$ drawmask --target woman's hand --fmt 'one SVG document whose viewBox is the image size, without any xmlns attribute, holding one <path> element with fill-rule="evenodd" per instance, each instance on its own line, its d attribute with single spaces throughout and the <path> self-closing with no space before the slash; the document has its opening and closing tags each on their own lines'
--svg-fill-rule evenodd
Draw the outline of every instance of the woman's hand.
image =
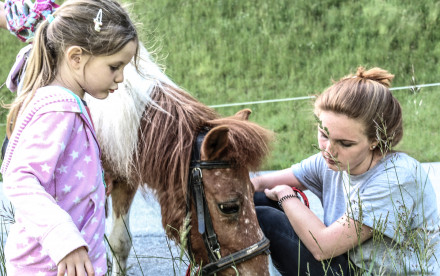
<svg viewBox="0 0 440 276">
<path fill-rule="evenodd" d="M 255 192 L 262 192 L 264 189 L 264 187 L 262 187 L 261 182 L 261 177 L 255 177 L 250 179 L 254 187 Z"/>
<path fill-rule="evenodd" d="M 298 180 L 293 173 L 291 167 L 286 169 L 282 170 L 264 174 L 253 178 L 251 180 L 256 192 L 262 192 L 266 189 L 272 189 L 279 185 L 286 185 L 291 187 L 295 187 L 301 190 L 305 190 L 305 188 Z"/>
<path fill-rule="evenodd" d="M 0 2 L 0 28 L 7 30 L 7 25 L 6 14 L 4 10 L 4 2 Z"/>
<path fill-rule="evenodd" d="M 72 276 L 94 276 L 95 274 L 93 267 L 88 255 L 87 251 L 85 247 L 81 247 L 71 252 L 59 262 L 58 267 L 58 271 L 57 276 L 65 276 L 63 275 Z"/>
<path fill-rule="evenodd" d="M 271 189 L 265 189 L 264 192 L 268 198 L 272 200 L 277 201 L 285 195 L 294 194 L 291 187 L 287 185 L 278 185 Z"/>
</svg>

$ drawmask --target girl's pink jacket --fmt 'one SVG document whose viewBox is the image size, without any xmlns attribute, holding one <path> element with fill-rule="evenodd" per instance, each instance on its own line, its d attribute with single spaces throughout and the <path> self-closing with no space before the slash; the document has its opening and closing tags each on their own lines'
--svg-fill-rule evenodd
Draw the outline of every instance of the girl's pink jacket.
<svg viewBox="0 0 440 276">
<path fill-rule="evenodd" d="M 93 126 L 84 105 L 78 97 L 69 90 L 56 86 L 50 86 L 38 89 L 33 99 L 19 117 L 9 143 L 1 169 L 4 191 L 15 208 L 15 223 L 11 225 L 5 248 L 7 275 L 56 275 L 58 263 L 71 251 L 82 246 L 86 246 L 95 270 L 95 275 L 104 275 L 107 269 L 104 239 L 105 213 L 105 189 L 100 158 L 100 151 Z"/>
</svg>

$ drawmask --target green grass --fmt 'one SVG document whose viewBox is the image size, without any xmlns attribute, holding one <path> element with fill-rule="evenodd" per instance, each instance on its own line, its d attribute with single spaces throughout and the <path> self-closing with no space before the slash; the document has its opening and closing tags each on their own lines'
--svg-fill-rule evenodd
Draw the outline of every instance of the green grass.
<svg viewBox="0 0 440 276">
<path fill-rule="evenodd" d="M 383 67 L 396 75 L 393 87 L 410 85 L 414 75 L 419 83 L 432 83 L 439 82 L 440 69 L 437 65 L 440 52 L 438 25 L 439 2 L 433 1 L 280 1 L 166 1 L 152 1 L 146 6 L 136 1 L 134 10 L 141 14 L 142 32 L 148 45 L 157 50 L 158 61 L 166 66 L 168 75 L 204 103 L 210 105 L 303 96 L 317 94 L 330 85 L 332 79 L 338 79 L 356 69 L 358 65 Z M 316 135 L 310 100 L 298 101 L 216 109 L 223 115 L 233 114 L 241 108 L 250 107 L 254 112 L 251 119 L 276 132 L 278 137 L 274 152 L 264 169 L 280 169 L 315 153 Z M 408 152 L 421 161 L 439 161 L 440 147 L 433 142 L 439 139 L 437 120 L 439 113 L 436 103 L 440 87 L 424 88 L 418 95 L 414 95 L 408 90 L 401 90 L 394 93 L 403 106 L 405 135 L 398 149 Z M 413 100 L 422 101 L 422 106 L 414 106 Z"/>
<path fill-rule="evenodd" d="M 355 70 L 360 64 L 367 67 L 378 66 L 386 69 L 396 75 L 393 87 L 410 85 L 414 75 L 418 84 L 439 82 L 440 32 L 438 33 L 440 5 L 438 1 L 400 1 L 395 0 L 351 1 L 346 0 L 308 1 L 302 0 L 286 1 L 181 0 L 153 0 L 147 1 L 124 1 L 133 4 L 132 10 L 136 21 L 141 23 L 139 27 L 142 39 L 171 78 L 205 104 L 209 105 L 284 98 L 318 94 L 331 84 L 332 79 L 337 79 Z M 263 169 L 280 169 L 299 161 L 315 152 L 316 136 L 311 101 L 304 101 L 275 103 L 222 108 L 217 108 L 218 112 L 226 116 L 246 107 L 253 109 L 251 120 L 275 131 L 278 138 L 272 155 Z M 440 150 L 437 118 L 440 112 L 437 106 L 440 91 L 440 87 L 425 88 L 415 96 L 408 89 L 393 92 L 403 105 L 405 135 L 398 149 L 409 153 L 421 162 L 440 161 Z M 1 82 L 5 79 L 19 49 L 25 45 L 4 31 L 0 39 L 0 45 L 2 53 Z M 4 87 L 0 91 L 1 98 L 8 103 L 14 96 Z M 4 123 L 5 113 L 3 109 L 0 118 Z"/>
</svg>

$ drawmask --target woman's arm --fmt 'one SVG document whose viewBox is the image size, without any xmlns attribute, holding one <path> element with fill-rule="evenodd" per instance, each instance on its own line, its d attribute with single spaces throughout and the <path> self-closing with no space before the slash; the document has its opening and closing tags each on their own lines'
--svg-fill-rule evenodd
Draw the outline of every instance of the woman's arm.
<svg viewBox="0 0 440 276">
<path fill-rule="evenodd" d="M 6 29 L 7 31 L 7 27 L 6 14 L 4 10 L 4 3 L 0 1 L 0 28 Z"/>
<path fill-rule="evenodd" d="M 319 261 L 331 258 L 342 254 L 367 240 L 372 237 L 372 229 L 344 215 L 339 219 L 328 227 L 308 208 L 297 198 L 292 198 L 285 200 L 282 204 L 283 208 L 295 232 L 307 248 L 313 255 L 315 259 Z M 291 188 L 286 185 L 280 185 L 270 190 L 265 190 L 266 195 L 273 200 L 277 200 L 286 195 L 293 193 Z"/>
<path fill-rule="evenodd" d="M 301 190 L 305 190 L 306 189 L 298 180 L 293 173 L 291 167 L 286 169 L 269 173 L 252 178 L 251 181 L 254 185 L 255 191 L 260 192 L 264 191 L 266 189 L 271 189 L 278 185 L 283 185 L 283 184 L 287 185 L 291 187 L 295 187 Z"/>
</svg>

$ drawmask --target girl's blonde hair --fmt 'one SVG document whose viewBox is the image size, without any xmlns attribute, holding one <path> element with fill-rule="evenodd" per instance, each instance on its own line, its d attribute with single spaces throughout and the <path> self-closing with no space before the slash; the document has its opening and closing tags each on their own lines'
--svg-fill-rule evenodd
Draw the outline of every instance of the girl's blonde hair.
<svg viewBox="0 0 440 276">
<path fill-rule="evenodd" d="M 116 0 L 66 0 L 53 14 L 53 19 L 42 22 L 38 28 L 34 39 L 33 48 L 29 57 L 23 82 L 22 92 L 11 105 L 7 120 L 10 125 L 7 129 L 7 135 L 10 136 L 14 128 L 19 111 L 32 99 L 37 89 L 46 86 L 52 82 L 57 74 L 58 64 L 62 61 L 65 50 L 72 46 L 80 46 L 85 53 L 94 56 L 105 56 L 114 54 L 121 50 L 128 42 L 133 41 L 138 42 L 138 35 L 135 26 L 124 8 Z M 95 28 L 95 19 L 102 9 L 102 24 L 98 32 Z M 136 64 L 137 52 L 134 58 Z"/>
<path fill-rule="evenodd" d="M 365 128 L 365 134 L 370 141 L 378 141 L 378 146 L 375 151 L 387 151 L 399 143 L 403 135 L 402 114 L 400 103 L 392 94 L 389 89 L 392 79 L 395 77 L 387 71 L 378 67 L 366 70 L 362 67 L 358 67 L 356 74 L 351 74 L 340 79 L 318 96 L 315 102 L 315 113 L 319 118 L 320 111 L 330 111 L 336 113 L 345 115 L 348 117 L 362 122 Z"/>
</svg>

